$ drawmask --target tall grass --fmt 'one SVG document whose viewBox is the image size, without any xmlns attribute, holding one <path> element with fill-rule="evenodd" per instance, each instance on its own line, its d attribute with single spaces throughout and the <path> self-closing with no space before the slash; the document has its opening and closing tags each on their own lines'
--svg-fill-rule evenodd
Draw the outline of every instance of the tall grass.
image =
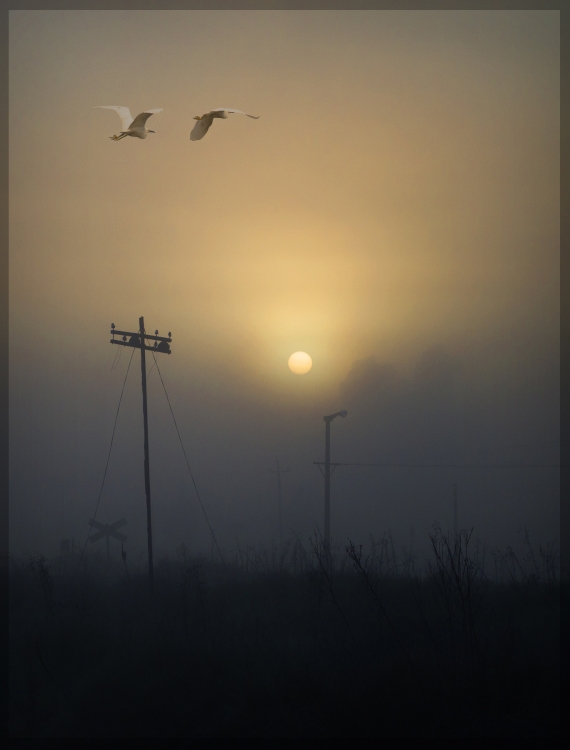
<svg viewBox="0 0 570 750">
<path fill-rule="evenodd" d="M 223 564 L 192 556 L 184 546 L 156 564 L 154 591 L 150 594 L 146 573 L 93 555 L 85 558 L 75 576 L 76 559 L 32 557 L 10 560 L 10 736 L 42 738 L 235 737 L 331 738 L 404 737 L 556 737 L 558 732 L 560 583 L 554 546 L 534 550 L 527 535 L 527 554 L 521 560 L 511 551 L 489 553 L 466 531 L 453 540 L 435 528 L 430 538 L 432 556 L 420 567 L 411 548 L 398 555 L 390 534 L 371 541 L 367 549 L 351 544 L 324 560 L 322 540 L 291 537 L 283 548 L 268 551 L 237 547 Z M 485 559 L 492 562 L 490 577 L 485 574 Z"/>
</svg>

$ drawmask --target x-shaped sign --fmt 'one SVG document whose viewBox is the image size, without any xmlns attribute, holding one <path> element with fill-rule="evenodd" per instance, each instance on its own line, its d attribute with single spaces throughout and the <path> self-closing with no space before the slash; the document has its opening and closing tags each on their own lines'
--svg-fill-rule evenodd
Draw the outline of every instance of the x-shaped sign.
<svg viewBox="0 0 570 750">
<path fill-rule="evenodd" d="M 103 538 L 110 536 L 117 539 L 122 542 L 126 542 L 127 537 L 115 530 L 126 525 L 127 521 L 123 518 L 111 524 L 103 524 L 92 519 L 90 519 L 89 523 L 92 527 L 101 530 L 89 537 L 89 542 L 95 542 Z"/>
</svg>

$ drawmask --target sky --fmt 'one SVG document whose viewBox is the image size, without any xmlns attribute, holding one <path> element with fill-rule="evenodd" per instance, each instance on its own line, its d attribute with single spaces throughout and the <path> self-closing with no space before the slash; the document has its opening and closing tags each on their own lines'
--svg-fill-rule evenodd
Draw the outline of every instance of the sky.
<svg viewBox="0 0 570 750">
<path fill-rule="evenodd" d="M 491 546 L 514 545 L 526 528 L 538 545 L 559 534 L 559 471 L 540 466 L 559 463 L 559 245 L 560 70 L 559 11 L 10 11 L 10 551 L 57 554 L 62 537 L 84 544 L 94 512 L 102 523 L 125 517 L 129 549 L 142 559 L 146 546 L 140 363 L 130 350 L 109 345 L 110 324 L 132 332 L 143 315 L 148 332 L 172 333 L 172 355 L 156 357 L 204 509 L 221 547 L 229 554 L 239 545 L 269 548 L 278 536 L 276 457 L 288 472 L 281 477 L 284 536 L 322 533 L 324 482 L 314 462 L 324 460 L 324 415 L 346 408 L 349 416 L 331 423 L 333 462 L 409 464 L 412 468 L 337 467 L 332 480 L 331 534 L 335 545 L 392 532 L 399 545 L 422 545 L 435 522 L 451 528 L 453 485 L 458 485 L 459 523 Z M 172 554 L 183 541 L 191 550 L 210 554 L 209 530 L 192 485 L 157 367 L 150 357 L 148 391 L 153 520 L 156 555 Z M 121 127 L 116 113 L 99 105 L 127 105 L 133 114 L 157 107 L 147 139 L 109 140 Z M 238 115 L 215 121 L 202 141 L 190 142 L 193 118 L 220 106 L 259 115 L 258 121 Z M 314 365 L 307 375 L 294 375 L 286 365 L 291 352 L 309 352 Z M 121 390 L 125 383 L 107 471 L 101 491 Z"/>
</svg>

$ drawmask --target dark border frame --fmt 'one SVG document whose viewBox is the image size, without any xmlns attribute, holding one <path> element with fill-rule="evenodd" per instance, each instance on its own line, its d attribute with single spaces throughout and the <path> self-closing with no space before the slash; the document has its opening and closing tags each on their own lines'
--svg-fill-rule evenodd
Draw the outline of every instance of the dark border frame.
<svg viewBox="0 0 570 750">
<path fill-rule="evenodd" d="M 0 92 L 3 115 L 0 119 L 0 173 L 2 177 L 0 203 L 0 544 L 0 642 L 4 647 L 0 668 L 4 677 L 0 684 L 0 736 L 8 737 L 8 617 L 8 574 L 7 563 L 9 552 L 8 524 L 9 460 L 8 327 L 9 318 L 8 249 L 8 22 L 9 10 L 201 10 L 469 10 L 558 10 L 560 15 L 561 79 L 561 189 L 561 259 L 560 263 L 561 323 L 561 402 L 560 547 L 564 590 L 570 584 L 570 390 L 567 384 L 570 371 L 570 300 L 567 292 L 569 283 L 567 243 L 570 232 L 570 217 L 566 209 L 570 190 L 567 138 L 570 71 L 570 4 L 561 0 L 552 4 L 539 1 L 519 0 L 483 0 L 468 2 L 450 0 L 428 3 L 423 0 L 408 0 L 404 2 L 375 0 L 239 0 L 170 0 L 165 3 L 149 0 L 87 3 L 59 0 L 59 2 L 2 2 L 0 19 Z M 567 697 L 570 690 L 570 650 L 567 639 L 562 638 L 562 695 Z M 566 633 L 569 612 L 562 597 L 562 634 Z"/>
</svg>

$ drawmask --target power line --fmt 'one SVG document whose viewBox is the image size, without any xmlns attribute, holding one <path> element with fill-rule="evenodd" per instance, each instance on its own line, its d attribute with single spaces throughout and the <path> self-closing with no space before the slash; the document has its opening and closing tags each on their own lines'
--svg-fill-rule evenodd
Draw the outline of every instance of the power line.
<svg viewBox="0 0 570 750">
<path fill-rule="evenodd" d="M 155 363 L 165 394 L 174 423 L 178 437 L 186 463 L 200 506 L 214 542 L 227 575 L 230 576 L 216 538 L 212 527 L 210 523 L 203 504 L 192 472 L 189 463 L 176 420 L 166 388 L 157 361 L 153 352 L 153 358 L 155 359 Z"/>
<path fill-rule="evenodd" d="M 531 442 L 507 445 L 493 446 L 484 446 L 473 449 L 478 452 L 483 451 L 489 451 L 487 452 L 526 448 L 530 448 L 549 445 L 558 445 L 569 441 L 562 439 L 555 439 L 555 440 Z"/>
<path fill-rule="evenodd" d="M 487 453 L 495 453 L 508 450 L 532 448 L 551 445 L 561 445 L 566 444 L 570 441 L 566 439 L 557 439 L 555 440 L 545 441 L 497 446 L 482 446 L 475 448 L 471 448 L 471 452 L 476 454 Z"/>
<path fill-rule="evenodd" d="M 119 400 L 114 423 L 111 439 L 104 472 L 100 490 L 96 505 L 95 511 L 92 517 L 95 520 L 102 493 L 109 464 L 112 447 L 120 408 L 128 375 L 134 353 L 134 348 L 129 362 L 123 384 Z M 81 553 L 80 558 L 74 572 L 73 577 L 74 577 L 80 565 L 87 545 L 88 537 L 87 537 Z"/>
<path fill-rule="evenodd" d="M 496 448 L 496 450 L 504 450 L 518 448 L 526 448 L 547 445 L 559 444 L 564 443 L 569 441 L 562 439 L 556 439 L 558 440 L 543 441 L 531 443 L 520 444 L 516 444 L 508 446 L 501 446 Z"/>
<path fill-rule="evenodd" d="M 468 464 L 393 464 L 371 463 L 331 463 L 331 466 L 355 466 L 372 467 L 395 468 L 569 468 L 565 465 L 555 464 Z M 312 462 L 317 465 L 321 465 L 325 462 Z"/>
</svg>

